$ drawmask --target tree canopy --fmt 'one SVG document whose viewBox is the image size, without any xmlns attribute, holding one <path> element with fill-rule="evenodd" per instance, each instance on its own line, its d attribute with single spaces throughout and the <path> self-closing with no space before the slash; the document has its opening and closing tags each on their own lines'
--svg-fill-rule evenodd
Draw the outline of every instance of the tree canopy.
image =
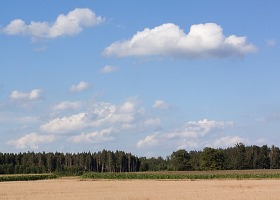
<svg viewBox="0 0 280 200">
<path fill-rule="evenodd" d="M 91 152 L 75 153 L 41 152 L 37 153 L 33 152 L 13 153 L 0 153 L 0 174 L 18 174 L 41 173 L 58 173 L 66 175 L 78 175 L 87 172 L 127 172 L 150 171 L 163 171 L 167 170 L 174 171 L 199 170 L 233 170 L 256 169 L 280 169 L 280 148 L 275 146 L 269 147 L 267 145 L 259 146 L 253 145 L 248 147 L 240 143 L 235 146 L 223 149 L 218 149 L 207 147 L 200 151 L 187 151 L 181 148 L 165 158 L 161 157 L 153 157 L 149 158 L 143 157 L 139 157 L 123 151 L 114 151 L 104 150 L 92 153 Z"/>
</svg>

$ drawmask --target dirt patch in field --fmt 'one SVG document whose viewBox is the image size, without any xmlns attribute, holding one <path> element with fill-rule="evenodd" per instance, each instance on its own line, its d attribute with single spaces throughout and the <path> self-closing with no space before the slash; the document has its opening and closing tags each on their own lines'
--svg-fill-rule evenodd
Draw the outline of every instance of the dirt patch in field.
<svg viewBox="0 0 280 200">
<path fill-rule="evenodd" d="M 0 200 L 33 200 L 35 199 L 40 200 L 44 199 L 49 200 L 87 200 L 91 199 L 106 200 L 179 200 L 183 199 L 194 200 L 252 200 L 279 200 L 280 194 L 280 180 L 197 180 L 193 181 L 189 180 L 178 181 L 166 180 L 168 181 L 146 180 L 98 180 L 60 179 L 48 180 L 21 182 L 0 182 Z"/>
</svg>

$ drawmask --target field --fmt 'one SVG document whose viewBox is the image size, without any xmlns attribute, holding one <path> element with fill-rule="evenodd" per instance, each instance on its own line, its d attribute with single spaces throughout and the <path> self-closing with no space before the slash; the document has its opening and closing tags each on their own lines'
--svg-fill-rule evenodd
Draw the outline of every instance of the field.
<svg viewBox="0 0 280 200">
<path fill-rule="evenodd" d="M 195 172 L 159 172 L 137 173 L 123 173 L 119 179 L 111 179 L 114 174 L 107 173 L 102 177 L 96 177 L 96 179 L 90 179 L 88 175 L 97 175 L 88 173 L 86 178 L 76 177 L 63 177 L 55 179 L 51 179 L 28 181 L 8 181 L 0 182 L 0 200 L 14 200 L 19 199 L 23 200 L 44 199 L 50 200 L 59 199 L 71 200 L 78 199 L 85 200 L 89 199 L 106 200 L 171 200 L 191 199 L 198 200 L 253 200 L 278 200 L 280 195 L 280 187 L 279 170 L 253 170 L 251 171 L 229 171 Z M 172 178 L 173 175 L 179 179 L 166 179 L 166 177 Z M 180 179 L 183 175 L 187 179 Z M 14 177 L 12 176 L 0 176 L 0 177 Z M 19 177 L 17 174 L 13 176 Z M 48 178 L 56 178 L 52 176 Z"/>
<path fill-rule="evenodd" d="M 40 199 L 55 200 L 59 199 L 76 200 L 76 199 L 83 200 L 95 199 L 100 200 L 178 200 L 184 199 L 203 200 L 257 200 L 279 200 L 280 192 L 280 181 L 272 179 L 268 180 L 194 180 L 170 180 L 166 181 L 162 180 L 94 180 L 85 180 L 66 178 L 68 179 L 57 179 L 33 181 L 1 182 L 0 185 L 0 200 L 27 200 Z"/>
</svg>

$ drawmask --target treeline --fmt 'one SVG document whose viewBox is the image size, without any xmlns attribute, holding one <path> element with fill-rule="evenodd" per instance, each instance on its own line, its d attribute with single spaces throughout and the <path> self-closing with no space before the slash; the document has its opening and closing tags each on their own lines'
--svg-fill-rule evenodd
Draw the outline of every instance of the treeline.
<svg viewBox="0 0 280 200">
<path fill-rule="evenodd" d="M 79 175 L 88 172 L 127 172 L 150 171 L 189 171 L 212 170 L 234 170 L 257 169 L 280 169 L 280 149 L 274 146 L 270 147 L 266 145 L 261 146 L 248 146 L 240 143 L 235 146 L 223 149 L 218 149 L 207 147 L 200 151 L 187 151 L 183 149 L 175 151 L 169 156 L 165 158 L 161 157 L 153 158 L 139 157 L 135 156 L 130 153 L 126 153 L 122 151 L 111 151 L 105 150 L 93 153 L 89 152 L 79 153 L 45 153 L 46 152 L 38 153 L 31 152 L 23 153 L 0 153 L 0 174 L 19 174 L 42 173 L 56 173 L 66 175 Z"/>
<path fill-rule="evenodd" d="M 183 149 L 175 151 L 169 156 L 165 160 L 161 157 L 155 158 L 140 158 L 141 163 L 140 167 L 140 171 L 160 171 L 164 170 L 179 171 L 190 171 L 213 170 L 231 170 L 266 169 L 280 169 L 280 149 L 274 146 L 268 147 L 267 145 L 259 146 L 254 145 L 250 146 L 246 146 L 242 143 L 238 143 L 235 147 L 231 147 L 224 149 L 218 149 L 207 147 L 200 151 L 187 151 Z"/>
<path fill-rule="evenodd" d="M 126 153 L 122 151 L 117 151 L 115 152 L 104 150 L 96 153 L 87 152 L 75 154 L 69 153 L 65 153 L 67 154 L 57 152 L 55 153 L 36 153 L 32 152 L 13 154 L 15 153 L 0 153 L 0 174 L 19 174 L 42 173 L 56 173 L 66 175 L 79 175 L 85 172 L 135 172 L 139 171 L 140 166 L 140 162 L 139 158 L 135 156 L 130 153 Z"/>
</svg>

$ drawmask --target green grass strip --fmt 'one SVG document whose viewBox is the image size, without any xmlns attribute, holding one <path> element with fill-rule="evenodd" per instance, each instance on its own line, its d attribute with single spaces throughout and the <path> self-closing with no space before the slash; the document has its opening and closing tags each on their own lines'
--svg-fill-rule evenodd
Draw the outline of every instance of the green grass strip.
<svg viewBox="0 0 280 200">
<path fill-rule="evenodd" d="M 58 178 L 58 176 L 54 174 L 25 174 L 27 175 L 22 174 L 20 175 L 4 175 L 0 176 L 0 182 L 13 181 L 29 181 L 36 180 L 53 179 Z"/>
<path fill-rule="evenodd" d="M 236 173 L 230 174 L 231 173 L 221 174 L 223 173 L 215 174 L 207 173 L 209 174 L 197 174 L 175 173 L 111 173 L 107 172 L 109 173 L 87 173 L 81 176 L 81 178 L 86 179 L 182 179 L 234 179 L 280 179 L 280 173 L 247 173 L 241 174 L 243 173 L 234 174 Z"/>
</svg>

